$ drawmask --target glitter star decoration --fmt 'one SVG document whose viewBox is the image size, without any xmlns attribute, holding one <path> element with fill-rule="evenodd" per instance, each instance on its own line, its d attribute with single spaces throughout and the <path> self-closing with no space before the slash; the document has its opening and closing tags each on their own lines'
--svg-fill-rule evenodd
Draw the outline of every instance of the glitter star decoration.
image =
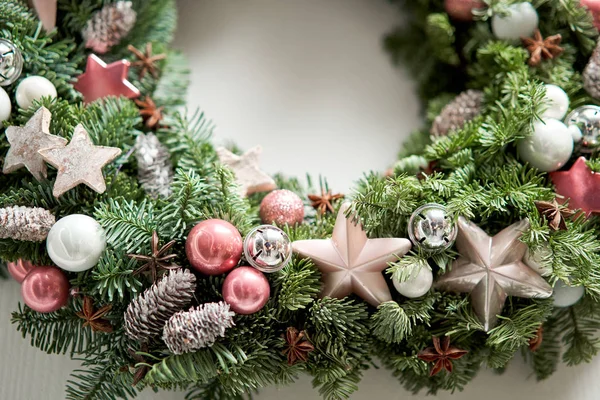
<svg viewBox="0 0 600 400">
<path fill-rule="evenodd" d="M 83 183 L 99 193 L 103 193 L 106 189 L 102 168 L 121 154 L 121 149 L 101 146 L 95 146 L 84 127 L 81 124 L 76 126 L 70 143 L 64 148 L 42 150 L 39 152 L 45 161 L 56 168 L 58 173 L 53 190 L 53 195 L 57 198 L 69 190 Z"/>
<path fill-rule="evenodd" d="M 276 187 L 275 181 L 268 175 L 259 168 L 259 158 L 263 148 L 256 146 L 240 156 L 235 154 L 228 150 L 222 147 L 216 150 L 220 162 L 231 169 L 235 175 L 236 181 L 239 186 L 239 191 L 242 196 L 246 196 L 258 192 L 273 191 Z"/>
<path fill-rule="evenodd" d="M 100 58 L 91 53 L 88 57 L 85 73 L 79 76 L 74 88 L 83 94 L 85 104 L 89 103 L 101 98 L 109 96 L 124 96 L 131 99 L 139 96 L 140 92 L 127 78 L 130 63 L 126 60 L 120 60 L 107 65 Z"/>
<path fill-rule="evenodd" d="M 304 240 L 292 242 L 293 250 L 302 257 L 312 259 L 322 274 L 322 279 L 324 286 L 321 292 L 321 297 L 328 297 L 342 298 L 354 293 L 359 296 L 373 306 L 392 299 L 390 291 L 382 273 L 387 267 L 388 263 L 394 261 L 408 252 L 411 247 L 411 243 L 408 239 L 394 238 L 368 239 L 366 234 L 361 227 L 353 222 L 351 217 L 346 218 L 345 214 L 349 208 L 349 203 L 343 203 L 338 214 L 331 239 L 321 240 Z"/>
<path fill-rule="evenodd" d="M 44 107 L 40 107 L 23 127 L 11 126 L 6 129 L 6 137 L 11 146 L 5 158 L 3 170 L 3 173 L 7 174 L 15 171 L 23 167 L 27 168 L 32 175 L 39 181 L 47 177 L 47 167 L 39 151 L 44 149 L 61 148 L 67 144 L 67 140 L 61 137 L 49 134 L 49 129 L 51 117 L 50 111 Z"/>
<path fill-rule="evenodd" d="M 552 288 L 541 276 L 522 262 L 528 246 L 519 240 L 524 231 L 529 227 L 529 220 L 523 220 L 513 224 L 503 230 L 493 237 L 488 236 L 481 228 L 461 216 L 458 221 L 459 232 L 456 242 L 456 246 L 460 257 L 453 262 L 451 270 L 440 277 L 435 284 L 435 288 L 447 291 L 466 293 L 470 293 L 472 305 L 476 314 L 482 323 L 485 331 L 492 329 L 497 323 L 497 316 L 501 313 L 507 296 L 514 296 L 526 298 L 548 298 L 552 293 Z"/>
<path fill-rule="evenodd" d="M 565 200 L 569 199 L 569 208 L 573 210 L 580 209 L 584 211 L 588 217 L 591 213 L 600 213 L 600 174 L 592 172 L 587 165 L 585 157 L 579 157 L 568 171 L 559 171 L 550 173 L 550 177 L 555 187 L 556 193 L 560 195 Z"/>
</svg>

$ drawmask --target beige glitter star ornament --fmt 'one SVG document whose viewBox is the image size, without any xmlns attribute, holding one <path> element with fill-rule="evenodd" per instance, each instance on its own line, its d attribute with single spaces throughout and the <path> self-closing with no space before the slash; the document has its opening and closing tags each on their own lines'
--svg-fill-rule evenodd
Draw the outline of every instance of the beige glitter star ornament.
<svg viewBox="0 0 600 400">
<path fill-rule="evenodd" d="M 302 257 L 312 259 L 322 274 L 323 288 L 320 295 L 338 298 L 342 298 L 354 293 L 372 305 L 377 306 L 383 302 L 393 300 L 390 291 L 382 273 L 387 267 L 388 263 L 396 260 L 408 252 L 411 247 L 411 243 L 408 239 L 394 238 L 368 239 L 361 226 L 355 224 L 351 218 L 346 218 L 345 214 L 349 207 L 349 203 L 344 203 L 338 213 L 331 240 L 303 240 L 293 242 L 292 246 L 294 251 Z"/>
<path fill-rule="evenodd" d="M 66 192 L 82 183 L 99 193 L 103 193 L 106 189 L 106 185 L 102 171 L 103 167 L 108 164 L 121 154 L 121 149 L 117 148 L 99 146 L 95 146 L 92 142 L 90 136 L 80 123 L 75 128 L 71 141 L 66 147 L 57 149 L 51 149 L 41 150 L 40 153 L 46 162 L 58 169 L 58 173 L 53 190 L 53 195 L 57 198 Z"/>
<path fill-rule="evenodd" d="M 39 181 L 47 177 L 47 167 L 42 156 L 39 154 L 39 150 L 54 148 L 62 148 L 67 144 L 67 140 L 61 137 L 49 134 L 49 129 L 51 117 L 50 111 L 44 107 L 40 107 L 23 127 L 11 126 L 6 129 L 6 137 L 11 146 L 5 158 L 3 169 L 4 174 L 11 173 L 23 167 L 27 168 L 32 175 Z"/>
<path fill-rule="evenodd" d="M 275 181 L 268 175 L 259 168 L 259 160 L 262 149 L 259 145 L 247 151 L 243 155 L 239 156 L 222 147 L 216 150 L 218 156 L 221 163 L 229 167 L 233 172 L 239 187 L 239 191 L 242 196 L 246 196 L 258 192 L 264 192 L 274 190 L 276 187 Z"/>
</svg>

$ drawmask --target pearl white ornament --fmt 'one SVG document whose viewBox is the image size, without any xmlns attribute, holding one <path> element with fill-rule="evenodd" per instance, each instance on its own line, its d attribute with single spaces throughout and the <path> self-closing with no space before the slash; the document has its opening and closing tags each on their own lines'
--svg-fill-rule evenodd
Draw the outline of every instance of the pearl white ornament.
<svg viewBox="0 0 600 400">
<path fill-rule="evenodd" d="M 568 96 L 564 90 L 558 86 L 550 84 L 545 85 L 546 91 L 545 100 L 549 106 L 541 116 L 543 119 L 548 118 L 554 118 L 560 120 L 564 118 L 569 108 L 570 101 Z"/>
<path fill-rule="evenodd" d="M 0 87 L 0 128 L 4 127 L 3 126 L 2 122 L 7 120 L 10 117 L 11 109 L 12 108 L 10 99 L 8 95 L 4 89 Z"/>
<path fill-rule="evenodd" d="M 74 214 L 65 217 L 56 222 L 51 229 L 47 238 L 47 250 L 50 257 L 55 264 L 66 271 L 75 272 L 79 272 L 87 270 L 95 266 L 100 258 L 106 247 L 106 243 L 105 232 L 98 222 L 89 216 L 78 214 Z"/>
<path fill-rule="evenodd" d="M 561 281 L 557 281 L 553 289 L 553 293 L 552 298 L 556 307 L 568 307 L 573 305 L 577 303 L 583 296 L 585 291 L 583 286 L 569 286 Z"/>
<path fill-rule="evenodd" d="M 521 37 L 528 37 L 532 35 L 534 31 L 538 26 L 539 18 L 536 9 L 529 3 L 523 2 L 510 5 L 507 10 L 508 15 L 493 15 L 491 24 L 493 33 L 497 38 L 507 40 L 520 40 Z"/>
<path fill-rule="evenodd" d="M 538 121 L 534 123 L 532 135 L 527 138 L 520 140 L 517 144 L 518 153 L 522 159 L 534 167 L 545 172 L 555 171 L 564 166 L 572 154 L 574 145 L 572 135 L 566 125 L 560 121 L 552 118 L 548 118 L 542 122 Z"/>
<path fill-rule="evenodd" d="M 431 289 L 433 281 L 433 275 L 431 269 L 427 266 L 421 267 L 416 276 L 412 276 L 407 280 L 403 282 L 399 282 L 394 276 L 392 279 L 393 284 L 396 290 L 402 295 L 409 298 L 415 298 L 423 296 Z"/>
<path fill-rule="evenodd" d="M 549 276 L 552 272 L 552 268 L 545 263 L 544 264 L 544 260 L 548 260 L 552 255 L 553 253 L 550 247 L 547 243 L 542 244 L 533 252 L 528 248 L 524 257 L 523 262 L 532 269 L 542 276 Z"/>
<path fill-rule="evenodd" d="M 576 125 L 571 125 L 569 126 L 568 127 L 569 131 L 571 134 L 574 142 L 576 143 L 582 140 L 583 136 L 583 134 L 580 128 Z"/>
<path fill-rule="evenodd" d="M 43 97 L 57 98 L 57 92 L 55 86 L 47 79 L 41 76 L 29 76 L 20 82 L 16 89 L 15 96 L 17 104 L 21 108 L 26 109 L 33 105 L 34 100 L 39 100 Z"/>
</svg>

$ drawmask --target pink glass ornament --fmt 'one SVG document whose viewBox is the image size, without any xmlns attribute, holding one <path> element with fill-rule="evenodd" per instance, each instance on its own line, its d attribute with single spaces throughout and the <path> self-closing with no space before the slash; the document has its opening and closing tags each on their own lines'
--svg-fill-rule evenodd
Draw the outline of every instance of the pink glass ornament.
<svg viewBox="0 0 600 400">
<path fill-rule="evenodd" d="M 277 224 L 278 226 L 300 224 L 304 221 L 304 205 L 300 197 L 292 191 L 283 189 L 281 190 L 275 190 L 268 194 L 262 201 L 260 205 L 260 216 L 263 223 L 268 224 Z"/>
<path fill-rule="evenodd" d="M 486 5 L 480 0 L 444 0 L 444 7 L 448 15 L 453 19 L 458 21 L 469 22 L 473 20 L 473 15 L 472 10 L 482 8 Z"/>
<path fill-rule="evenodd" d="M 243 266 L 232 271 L 226 278 L 223 284 L 222 292 L 224 299 L 231 307 L 234 312 L 245 315 L 255 313 L 264 307 L 268 300 L 270 295 L 270 288 L 269 283 L 263 273 L 251 267 Z"/>
<path fill-rule="evenodd" d="M 21 292 L 25 304 L 35 311 L 42 313 L 47 313 L 55 311 L 66 305 L 69 298 L 70 285 L 66 276 L 61 270 L 56 267 L 50 266 L 39 266 L 32 270 L 25 278 L 22 283 Z"/>
<path fill-rule="evenodd" d="M 85 73 L 79 76 L 74 88 L 82 93 L 86 104 L 98 99 L 110 96 L 124 96 L 128 98 L 135 98 L 139 96 L 140 92 L 127 78 L 130 62 L 126 60 L 119 60 L 107 65 L 100 58 L 93 54 L 88 57 Z"/>
<path fill-rule="evenodd" d="M 21 259 L 15 262 L 7 262 L 7 268 L 9 273 L 17 282 L 22 283 L 26 276 L 36 267 L 29 261 Z"/>
<path fill-rule="evenodd" d="M 199 222 L 190 232 L 186 241 L 186 254 L 193 268 L 206 275 L 219 275 L 227 272 L 234 268 L 238 263 L 242 255 L 243 243 L 242 238 L 237 228 L 227 221 L 216 219 L 212 219 Z"/>
</svg>

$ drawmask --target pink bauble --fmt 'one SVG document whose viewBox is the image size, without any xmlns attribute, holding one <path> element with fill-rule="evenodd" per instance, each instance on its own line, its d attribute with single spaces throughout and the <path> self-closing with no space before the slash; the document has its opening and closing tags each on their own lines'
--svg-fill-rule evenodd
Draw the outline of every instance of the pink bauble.
<svg viewBox="0 0 600 400">
<path fill-rule="evenodd" d="M 263 273 L 251 267 L 243 266 L 232 271 L 226 278 L 223 284 L 222 292 L 225 301 L 230 305 L 232 310 L 237 313 L 246 315 L 255 313 L 264 307 L 268 300 L 270 295 L 270 288 L 268 280 Z"/>
<path fill-rule="evenodd" d="M 236 227 L 229 222 L 217 219 L 212 219 L 199 222 L 190 232 L 186 241 L 186 251 L 187 257 L 193 268 L 202 273 L 208 275 L 219 275 L 227 272 L 234 268 L 238 263 L 242 255 L 243 243 L 242 237 Z"/>
<path fill-rule="evenodd" d="M 21 259 L 15 262 L 7 262 L 7 268 L 9 273 L 17 282 L 22 283 L 26 276 L 36 267 L 29 261 Z"/>
<path fill-rule="evenodd" d="M 301 198 L 293 192 L 288 190 L 283 189 L 281 190 L 275 190 L 268 194 L 262 201 L 260 205 L 260 216 L 263 223 L 268 224 L 276 224 L 280 226 L 287 225 L 302 224 L 304 217 L 304 205 Z"/>
<path fill-rule="evenodd" d="M 25 304 L 35 311 L 42 313 L 47 313 L 55 311 L 66 305 L 68 301 L 70 285 L 66 276 L 61 270 L 56 267 L 48 266 L 38 266 L 29 273 L 22 282 L 21 293 Z"/>
<path fill-rule="evenodd" d="M 473 20 L 473 16 L 472 11 L 474 9 L 484 8 L 486 4 L 479 0 L 444 0 L 444 7 L 448 15 L 453 19 L 458 21 L 469 22 Z"/>
</svg>

